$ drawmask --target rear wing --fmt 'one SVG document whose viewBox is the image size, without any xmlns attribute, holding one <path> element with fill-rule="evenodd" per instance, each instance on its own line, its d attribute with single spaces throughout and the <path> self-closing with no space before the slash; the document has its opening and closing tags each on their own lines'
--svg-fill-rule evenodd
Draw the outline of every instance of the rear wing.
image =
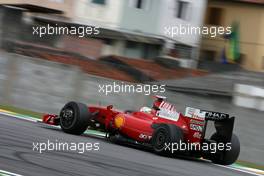
<svg viewBox="0 0 264 176">
<path fill-rule="evenodd" d="M 203 136 L 204 138 L 207 126 L 207 122 L 210 121 L 214 121 L 214 124 L 216 131 L 224 140 L 223 142 L 229 142 L 231 141 L 234 125 L 235 118 L 233 115 L 232 118 L 229 114 L 218 112 L 203 110 L 200 111 L 205 112 L 205 124 L 203 132 Z"/>
<path fill-rule="evenodd" d="M 231 117 L 230 115 L 225 113 L 219 112 L 210 111 L 197 109 L 195 108 L 187 107 L 186 109 L 185 116 L 192 118 L 197 118 L 206 122 L 205 123 L 202 133 L 202 139 L 204 139 L 206 131 L 208 121 L 214 121 L 214 124 L 216 132 L 221 136 L 224 141 L 222 142 L 230 142 L 231 140 L 232 135 L 234 126 L 234 122 L 235 118 L 234 116 Z"/>
<path fill-rule="evenodd" d="M 203 110 L 200 111 L 205 113 L 205 120 L 219 121 L 223 121 L 229 119 L 230 115 L 229 117 L 229 114 L 218 112 Z"/>
</svg>

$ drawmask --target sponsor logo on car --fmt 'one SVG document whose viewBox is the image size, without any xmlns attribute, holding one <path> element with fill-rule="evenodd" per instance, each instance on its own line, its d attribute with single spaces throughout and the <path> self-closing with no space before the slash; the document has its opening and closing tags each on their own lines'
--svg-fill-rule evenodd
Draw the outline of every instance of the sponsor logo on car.
<svg viewBox="0 0 264 176">
<path fill-rule="evenodd" d="M 205 122 L 204 121 L 200 121 L 193 119 L 192 120 L 191 118 L 190 123 L 200 125 L 204 125 Z"/>
<path fill-rule="evenodd" d="M 115 123 L 116 128 L 120 128 L 124 125 L 125 121 L 124 115 L 123 114 L 119 114 L 115 117 L 114 121 L 114 125 Z"/>
<path fill-rule="evenodd" d="M 209 120 L 223 120 L 229 118 L 229 114 L 228 114 L 217 112 L 208 111 L 204 111 L 206 114 L 206 118 Z"/>
<path fill-rule="evenodd" d="M 206 119 L 205 118 L 206 112 L 201 112 L 200 109 L 193 108 L 191 107 L 187 107 L 185 112 L 185 116 L 188 117 L 195 119 L 202 120 Z"/>
<path fill-rule="evenodd" d="M 151 136 L 144 134 L 140 134 L 139 137 L 141 139 L 143 139 L 147 140 L 151 139 L 152 136 Z"/>
<path fill-rule="evenodd" d="M 203 128 L 203 127 L 198 125 L 192 124 L 190 124 L 190 129 L 194 130 L 195 131 L 202 132 Z"/>
<path fill-rule="evenodd" d="M 195 138 L 201 139 L 202 134 L 199 132 L 195 132 L 193 135 L 194 139 Z"/>
<path fill-rule="evenodd" d="M 156 115 L 159 117 L 175 121 L 179 121 L 178 120 L 180 116 L 181 115 L 177 112 L 175 107 L 169 103 L 163 101 L 160 105 L 159 108 L 160 108 L 159 112 L 158 110 Z"/>
</svg>

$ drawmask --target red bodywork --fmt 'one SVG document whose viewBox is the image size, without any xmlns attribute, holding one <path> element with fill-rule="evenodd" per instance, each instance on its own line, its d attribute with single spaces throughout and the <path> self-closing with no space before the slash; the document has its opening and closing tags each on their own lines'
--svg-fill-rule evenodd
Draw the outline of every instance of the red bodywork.
<svg viewBox="0 0 264 176">
<path fill-rule="evenodd" d="M 203 135 L 203 131 L 205 120 L 201 118 L 193 118 L 187 117 L 182 114 L 177 112 L 174 106 L 162 100 L 157 99 L 153 104 L 152 110 L 148 113 L 139 111 L 128 113 L 121 111 L 112 109 L 112 105 L 106 107 L 94 106 L 89 106 L 88 109 L 91 114 L 95 114 L 94 121 L 104 127 L 105 131 L 117 131 L 121 134 L 135 141 L 139 142 L 146 143 L 150 142 L 154 129 L 155 124 L 173 124 L 181 128 L 184 134 L 184 141 L 190 143 L 198 143 L 202 142 Z M 43 116 L 43 122 L 52 125 L 59 125 L 59 119 L 58 115 L 48 114 Z M 158 116 L 161 109 L 167 112 L 171 113 L 175 113 L 177 118 L 170 118 Z M 191 125 L 200 126 L 198 129 L 191 128 Z"/>
</svg>

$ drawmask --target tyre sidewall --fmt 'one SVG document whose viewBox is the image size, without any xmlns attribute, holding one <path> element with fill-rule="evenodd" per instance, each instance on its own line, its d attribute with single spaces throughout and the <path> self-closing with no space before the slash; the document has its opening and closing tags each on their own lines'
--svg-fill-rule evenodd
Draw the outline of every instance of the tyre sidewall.
<svg viewBox="0 0 264 176">
<path fill-rule="evenodd" d="M 66 109 L 70 109 L 74 111 L 73 121 L 71 125 L 69 127 L 65 127 L 63 123 L 62 122 L 62 118 L 60 121 L 60 125 L 63 131 L 67 133 L 73 134 L 77 134 L 77 135 L 81 134 L 87 129 L 89 122 L 89 118 L 91 115 L 89 111 L 87 106 L 81 103 L 73 102 L 69 102 L 63 107 L 60 113 L 60 118 L 62 114 L 62 111 Z"/>
<path fill-rule="evenodd" d="M 232 134 L 232 137 L 230 143 L 232 144 L 230 145 L 231 149 L 227 151 L 217 151 L 216 155 L 211 157 L 213 158 L 211 159 L 213 163 L 224 165 L 229 165 L 235 162 L 237 159 L 239 155 L 240 151 L 240 143 L 238 137 L 234 134 Z M 216 141 L 217 143 L 222 142 L 221 136 L 220 136 L 216 133 L 212 135 L 211 139 Z"/>
<path fill-rule="evenodd" d="M 182 142 L 183 140 L 183 134 L 182 130 L 178 127 L 174 125 L 170 124 L 163 124 L 165 125 L 161 125 L 156 128 L 153 134 L 152 144 L 154 151 L 155 152 L 159 154 L 165 155 L 172 154 L 171 148 L 167 146 L 171 146 L 171 145 L 176 143 L 179 144 L 181 140 Z M 165 138 L 165 142 L 162 148 L 158 149 L 156 147 L 157 138 L 160 132 L 162 132 L 166 135 Z"/>
</svg>

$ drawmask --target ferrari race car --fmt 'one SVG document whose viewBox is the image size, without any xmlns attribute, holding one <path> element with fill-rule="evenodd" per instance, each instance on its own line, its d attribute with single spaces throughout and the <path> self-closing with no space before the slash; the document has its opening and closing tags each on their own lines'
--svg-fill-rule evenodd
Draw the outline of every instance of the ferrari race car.
<svg viewBox="0 0 264 176">
<path fill-rule="evenodd" d="M 198 158 L 202 157 L 218 164 L 227 165 L 234 163 L 238 158 L 240 150 L 240 143 L 238 137 L 233 132 L 234 123 L 235 117 L 230 117 L 229 114 L 203 110 L 187 107 L 184 115 L 176 110 L 175 106 L 166 101 L 166 97 L 160 96 L 156 96 L 154 101 L 152 107 L 143 107 L 138 111 L 121 111 L 113 109 L 112 104 L 106 107 L 96 106 L 87 106 L 84 104 L 76 102 L 69 102 L 62 108 L 59 115 L 51 114 L 45 114 L 42 119 L 44 123 L 51 125 L 60 125 L 62 130 L 66 133 L 77 135 L 81 135 L 86 129 L 94 129 L 106 132 L 106 138 L 114 142 L 121 143 L 125 142 L 150 147 L 155 153 L 168 156 L 181 155 Z M 208 121 L 214 121 L 215 132 L 208 140 L 205 137 Z"/>
</svg>

